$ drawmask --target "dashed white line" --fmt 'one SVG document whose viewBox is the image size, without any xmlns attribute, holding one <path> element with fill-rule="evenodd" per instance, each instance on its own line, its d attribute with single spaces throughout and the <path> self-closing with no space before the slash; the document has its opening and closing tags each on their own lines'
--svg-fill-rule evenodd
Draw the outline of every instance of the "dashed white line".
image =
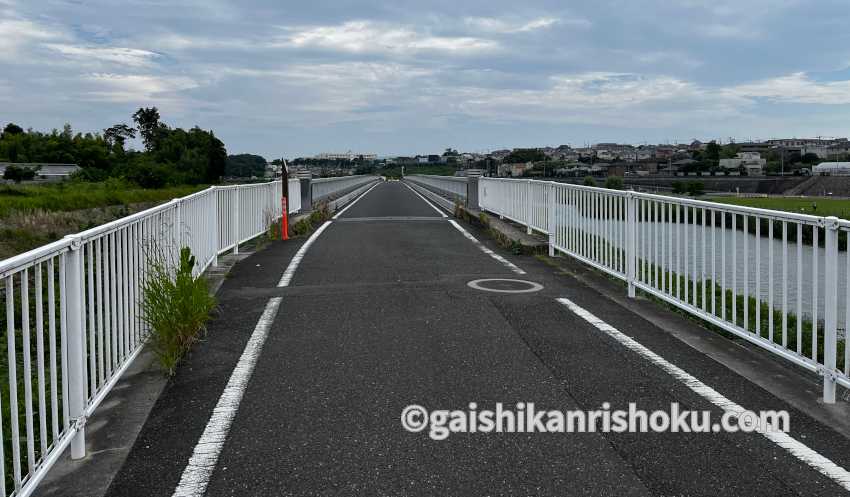
<svg viewBox="0 0 850 497">
<path fill-rule="evenodd" d="M 233 421 L 236 416 L 239 406 L 254 370 L 270 328 L 278 312 L 282 298 L 276 297 L 269 300 L 216 406 L 199 440 L 174 492 L 172 497 L 200 497 L 204 495 Z"/>
<path fill-rule="evenodd" d="M 336 219 L 340 216 L 347 210 L 350 208 L 357 202 L 364 197 L 373 189 L 378 186 L 382 182 L 378 182 L 367 190 L 362 194 L 348 204 L 348 205 L 333 216 L 332 219 Z"/>
<path fill-rule="evenodd" d="M 293 257 L 283 274 L 277 286 L 280 287 L 285 287 L 289 285 L 301 261 L 309 248 L 321 234 L 331 223 L 331 221 L 326 221 L 323 225 L 318 228 L 299 249 Z"/>
<path fill-rule="evenodd" d="M 272 324 L 278 312 L 283 297 L 274 297 L 269 300 L 231 375 L 229 380 L 212 413 L 174 492 L 172 497 L 200 497 L 204 495 L 226 439 L 258 360 Z M 332 222 L 327 221 L 313 233 L 309 239 L 302 245 L 290 261 L 277 287 L 287 287 L 306 252 L 319 236 Z"/>
<path fill-rule="evenodd" d="M 677 366 L 671 363 L 641 344 L 600 319 L 588 311 L 566 298 L 558 298 L 559 302 L 566 306 L 574 313 L 619 342 L 623 345 L 657 366 L 698 394 L 713 404 L 730 413 L 739 414 L 745 411 L 743 407 L 732 401 Z M 850 491 L 850 472 L 792 437 L 788 434 L 780 431 L 763 431 L 759 429 L 757 431 L 801 461 L 829 478 L 844 488 Z"/>
<path fill-rule="evenodd" d="M 428 200 L 422 195 L 413 188 L 406 183 L 401 183 L 403 184 L 421 199 L 434 209 L 443 218 L 448 217 L 445 212 L 436 206 Z"/>
<path fill-rule="evenodd" d="M 526 274 L 526 272 L 500 255 L 490 249 L 483 244 L 454 220 L 448 221 L 468 239 L 478 246 L 481 251 L 503 264 L 516 274 L 522 275 Z"/>
</svg>

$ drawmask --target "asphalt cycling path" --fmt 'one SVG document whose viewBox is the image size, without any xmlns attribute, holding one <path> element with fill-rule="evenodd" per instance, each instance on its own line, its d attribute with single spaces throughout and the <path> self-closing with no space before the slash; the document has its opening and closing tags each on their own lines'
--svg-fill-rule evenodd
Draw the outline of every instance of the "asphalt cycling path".
<svg viewBox="0 0 850 497">
<path fill-rule="evenodd" d="M 788 409 L 796 436 L 841 467 L 850 467 L 847 441 L 746 380 L 577 281 L 557 274 L 536 259 L 511 255 L 488 243 L 481 234 L 450 219 L 402 182 L 381 183 L 354 202 L 310 241 L 279 242 L 238 264 L 220 293 L 222 310 L 205 339 L 169 383 L 110 490 L 110 495 L 366 495 L 837 495 L 844 491 L 832 478 L 760 434 L 599 434 L 484 433 L 453 434 L 443 441 L 402 429 L 401 410 L 413 403 L 432 409 L 467 409 L 472 401 L 482 409 L 531 401 L 540 409 L 599 409 L 604 401 L 619 409 L 635 401 L 642 410 L 668 409 L 671 402 L 720 414 L 719 408 L 555 299 L 567 298 L 749 409 Z M 271 300 L 280 302 L 256 362 L 201 485 L 194 494 L 185 486 L 187 462 L 203 445 L 215 408 Z M 489 278 L 523 279 L 544 285 L 540 292 L 521 294 L 492 293 L 469 288 L 468 281 Z M 277 287 L 281 273 L 296 259 L 300 261 L 287 287 Z"/>
</svg>

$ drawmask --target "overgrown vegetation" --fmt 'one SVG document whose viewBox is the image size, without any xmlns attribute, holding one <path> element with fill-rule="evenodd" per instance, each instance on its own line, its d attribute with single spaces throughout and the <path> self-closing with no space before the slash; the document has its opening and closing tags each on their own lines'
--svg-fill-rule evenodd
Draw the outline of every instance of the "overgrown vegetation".
<svg viewBox="0 0 850 497">
<path fill-rule="evenodd" d="M 291 231 L 294 236 L 305 236 L 309 234 L 320 225 L 331 218 L 331 213 L 326 202 L 316 206 L 309 216 L 290 226 Z"/>
<path fill-rule="evenodd" d="M 203 188 L 203 186 L 177 186 L 154 190 L 141 188 L 118 178 L 114 178 L 101 183 L 86 183 L 72 182 L 40 185 L 0 186 L 0 260 L 13 256 L 59 239 L 66 235 L 79 232 L 151 207 L 176 197 L 184 196 Z"/>
<path fill-rule="evenodd" d="M 187 195 L 203 189 L 206 185 L 194 185 L 172 186 L 154 190 L 142 188 L 128 181 L 118 178 L 113 178 L 106 181 L 97 183 L 81 182 L 70 182 L 36 185 L 0 185 L 0 218 L 36 211 L 63 212 L 99 207 L 147 202 L 159 202 Z"/>
<path fill-rule="evenodd" d="M 215 307 L 215 298 L 210 295 L 207 282 L 202 278 L 193 278 L 193 271 L 196 261 L 189 248 L 185 247 L 180 250 L 179 260 L 175 271 L 167 257 L 155 248 L 148 258 L 149 276 L 143 287 L 142 312 L 143 319 L 150 327 L 150 343 L 164 372 L 169 375 L 173 375 L 177 365 L 186 353 L 200 338 Z"/>
</svg>

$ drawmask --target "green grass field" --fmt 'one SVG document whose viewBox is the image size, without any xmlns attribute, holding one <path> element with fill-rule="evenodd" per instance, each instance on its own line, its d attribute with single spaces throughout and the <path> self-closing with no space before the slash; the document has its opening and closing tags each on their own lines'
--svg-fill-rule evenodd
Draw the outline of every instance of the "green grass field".
<svg viewBox="0 0 850 497">
<path fill-rule="evenodd" d="M 145 189 L 118 181 L 107 181 L 100 183 L 80 183 L 72 182 L 38 185 L 0 185 L 0 218 L 8 217 L 15 212 L 31 212 L 35 211 L 64 212 L 101 207 L 149 202 L 160 202 L 187 195 L 207 186 L 179 186 L 160 189 Z"/>
<path fill-rule="evenodd" d="M 44 185 L 30 185 L 18 186 L 0 185 L 0 260 L 10 257 L 56 240 L 66 235 L 78 232 L 114 220 L 205 188 L 205 186 L 179 186 L 160 189 L 144 189 L 115 180 L 101 183 L 79 183 L 73 182 Z"/>
<path fill-rule="evenodd" d="M 819 197 L 778 197 L 756 198 L 734 197 L 715 197 L 706 199 L 715 202 L 744 206 L 777 210 L 819 216 L 834 216 L 845 219 L 850 219 L 850 200 L 844 199 L 835 199 Z"/>
</svg>

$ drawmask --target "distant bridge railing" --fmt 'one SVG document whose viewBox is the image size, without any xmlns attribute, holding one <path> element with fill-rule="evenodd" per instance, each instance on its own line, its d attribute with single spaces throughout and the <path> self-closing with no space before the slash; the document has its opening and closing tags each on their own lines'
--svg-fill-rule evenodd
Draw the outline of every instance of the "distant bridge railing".
<svg viewBox="0 0 850 497">
<path fill-rule="evenodd" d="M 465 203 L 468 195 L 468 181 L 466 177 L 443 176 L 431 175 L 406 175 L 405 179 L 415 183 L 449 198 L 456 202 Z"/>
<path fill-rule="evenodd" d="M 142 291 L 148 272 L 151 256 L 176 262 L 181 247 L 189 247 L 196 258 L 195 276 L 217 262 L 219 255 L 230 250 L 238 253 L 239 245 L 264 233 L 273 222 L 281 217 L 281 180 L 267 183 L 213 187 L 74 235 L 0 262 L 0 325 L 6 329 L 6 355 L 0 358 L 0 404 L 0 412 L 11 413 L 0 417 L 0 495 L 29 496 L 69 444 L 74 459 L 85 456 L 84 425 L 140 351 L 149 333 L 141 312 Z M 314 200 L 341 195 L 378 177 L 357 176 L 313 180 Z M 301 180 L 290 178 L 288 211 L 293 214 L 302 208 Z"/>
<path fill-rule="evenodd" d="M 488 178 L 477 179 L 480 208 L 526 226 L 528 230 L 548 234 L 550 253 L 562 252 L 626 282 L 631 297 L 637 288 L 647 293 L 824 377 L 824 401 L 835 402 L 835 383 L 850 388 L 850 347 L 846 347 L 845 337 L 850 323 L 850 250 L 839 258 L 839 246 L 846 248 L 850 222 L 833 217 L 822 217 L 714 203 L 689 199 L 541 181 Z"/>
<path fill-rule="evenodd" d="M 850 351 L 845 339 L 850 323 L 850 250 L 840 257 L 839 245 L 845 251 L 850 233 L 850 221 L 707 202 L 697 200 L 533 180 L 423 176 L 409 176 L 405 179 L 439 195 L 430 198 L 445 208 L 452 207 L 446 197 L 464 201 L 468 207 L 485 210 L 526 226 L 529 233 L 536 231 L 549 235 L 550 253 L 564 253 L 627 282 L 631 297 L 638 288 L 824 377 L 824 399 L 833 403 L 836 383 L 850 388 Z M 464 187 L 458 183 L 466 181 L 466 198 L 456 194 Z"/>
<path fill-rule="evenodd" d="M 313 203 L 325 201 L 359 187 L 375 181 L 380 178 L 370 175 L 357 175 L 353 176 L 348 176 L 328 178 L 312 179 L 312 199 Z"/>
</svg>

